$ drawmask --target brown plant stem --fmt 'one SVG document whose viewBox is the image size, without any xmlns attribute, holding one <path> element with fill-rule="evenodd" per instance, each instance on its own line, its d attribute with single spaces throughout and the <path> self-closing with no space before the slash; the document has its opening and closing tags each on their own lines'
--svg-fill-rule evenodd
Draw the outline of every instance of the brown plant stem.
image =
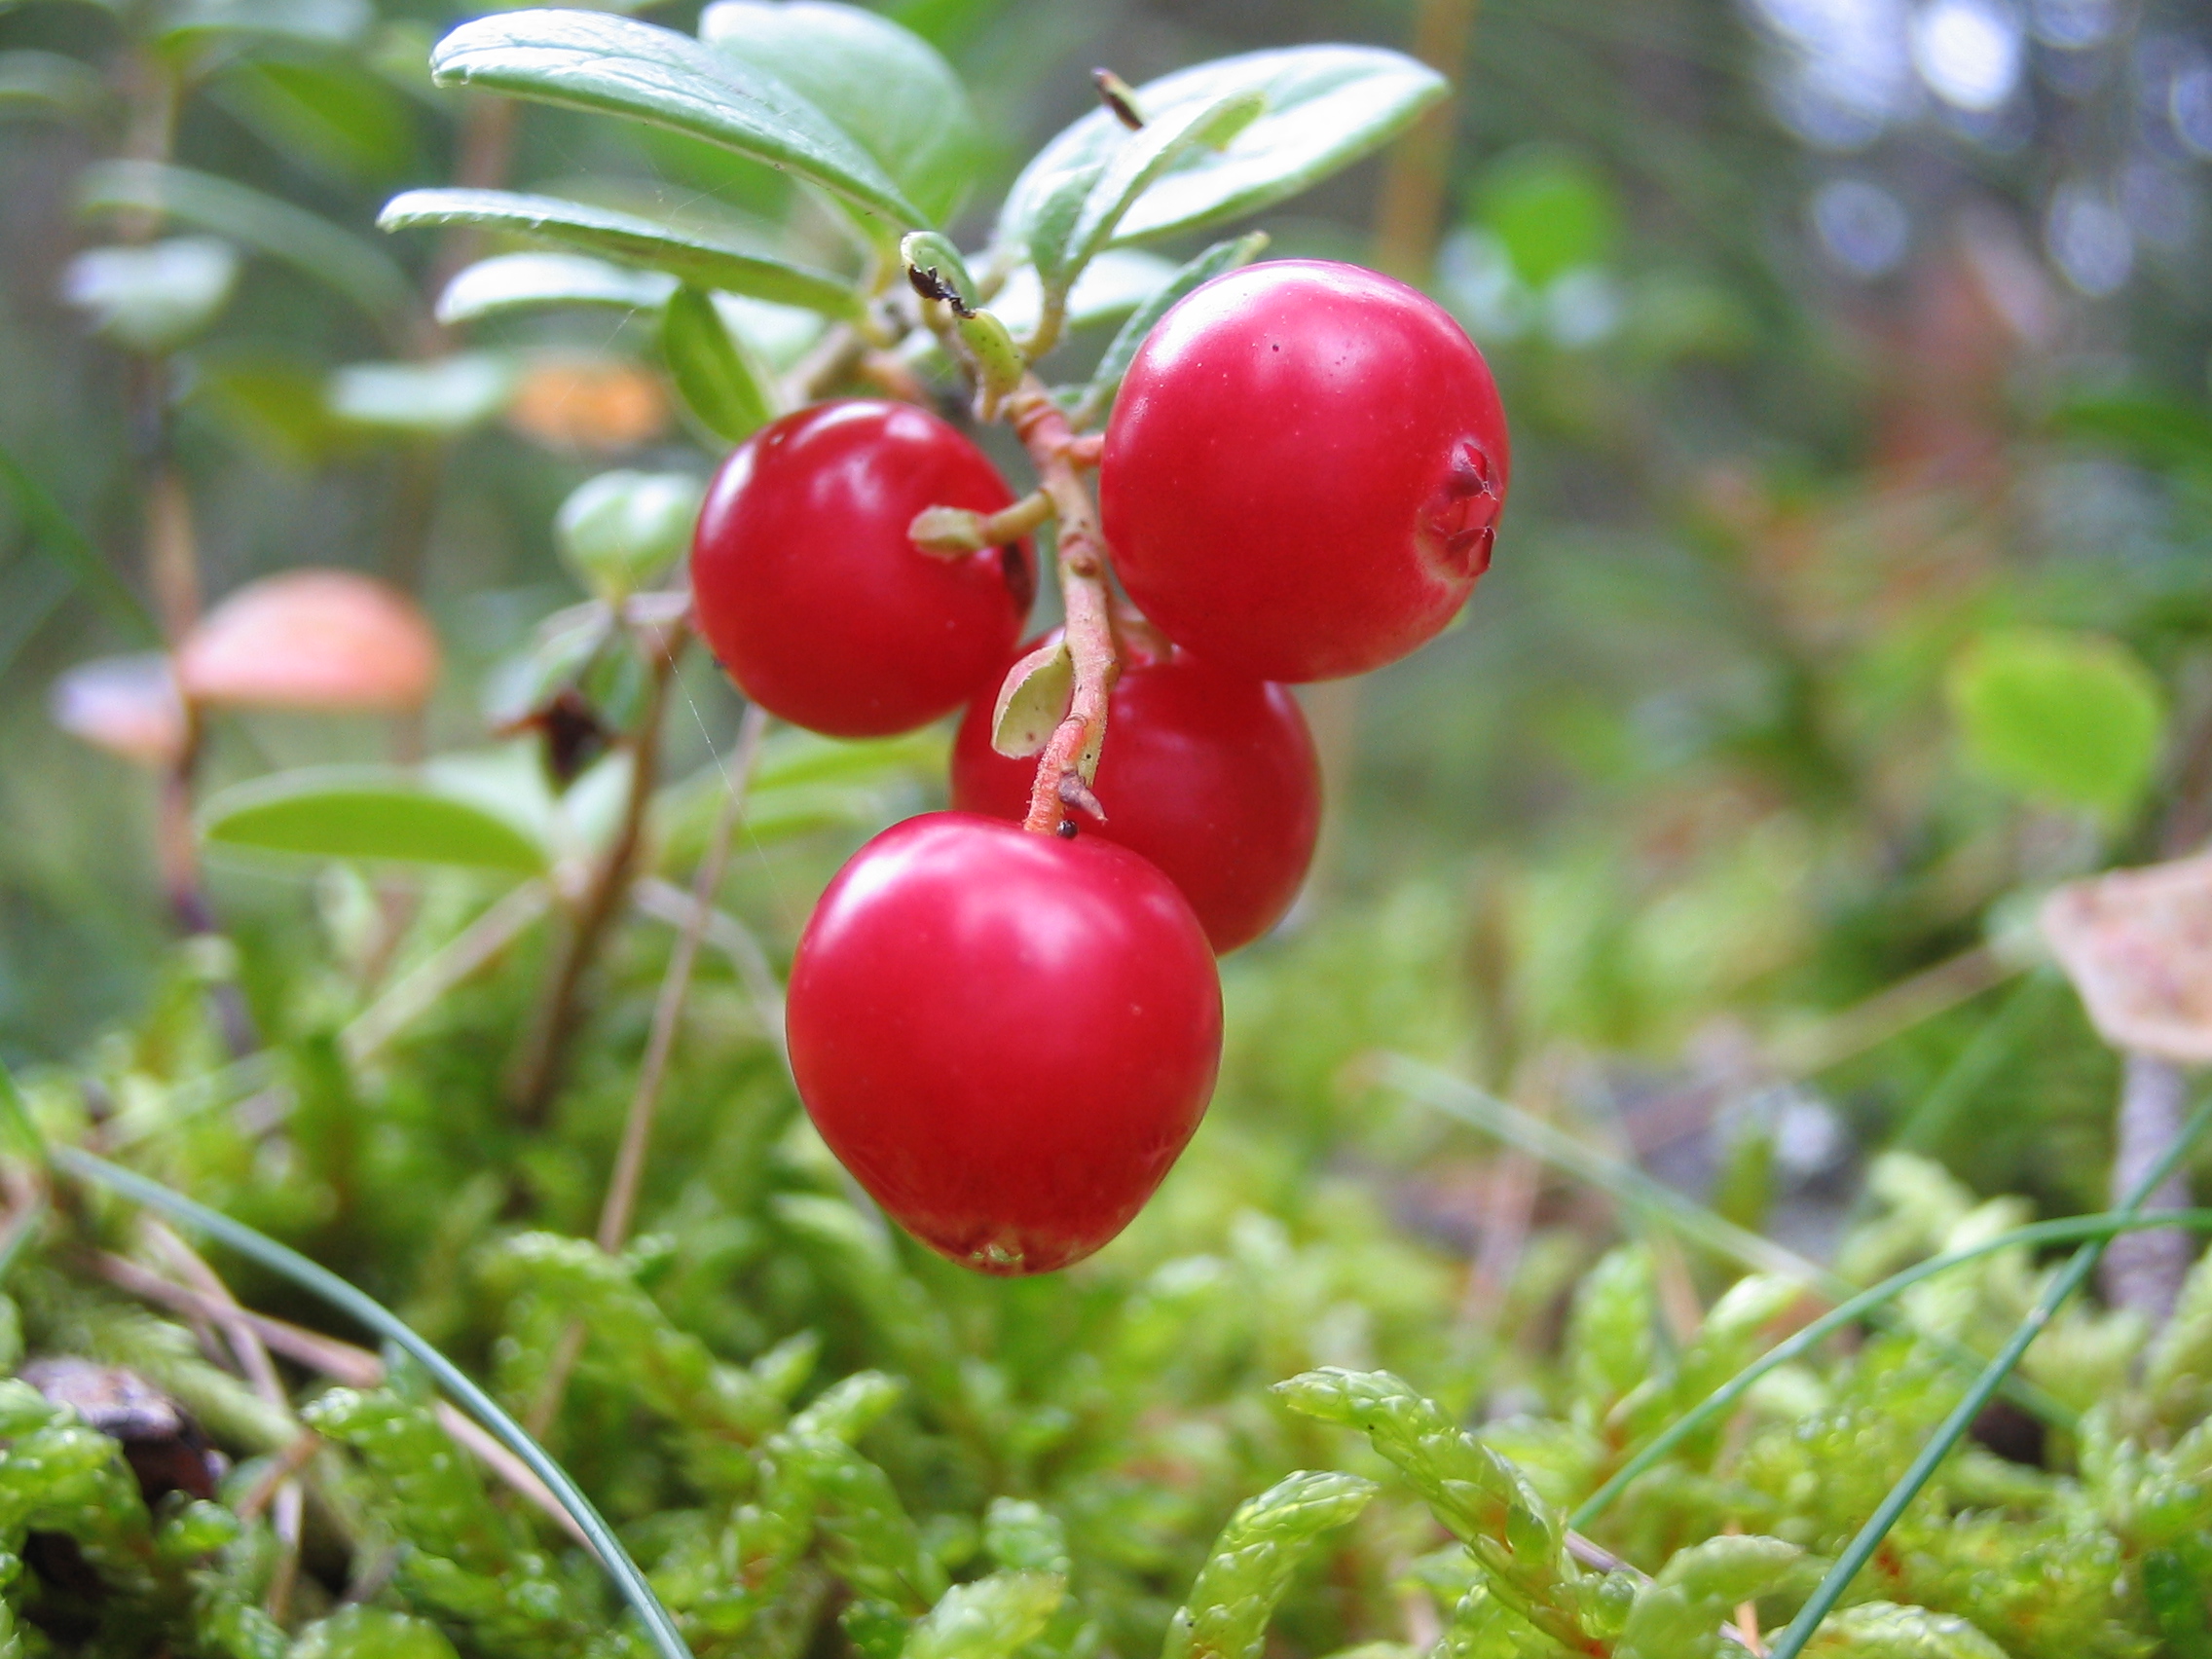
<svg viewBox="0 0 2212 1659">
<path fill-rule="evenodd" d="M 692 886 L 693 914 L 680 933 L 658 994 L 647 1048 L 625 1123 L 622 1140 L 596 1234 L 599 1248 L 612 1255 L 626 1244 L 633 1222 L 657 1109 L 715 893 L 719 890 L 770 718 L 758 704 L 749 704 L 742 719 L 732 755 L 727 785 L 706 849 L 697 867 Z"/>
<path fill-rule="evenodd" d="M 651 672 L 645 712 L 630 738 L 633 766 L 623 813 L 612 840 L 592 868 L 561 940 L 526 1040 L 509 1074 L 507 1098 L 525 1126 L 541 1124 L 557 1087 L 568 1049 L 574 1033 L 582 980 L 605 941 L 610 922 L 623 905 L 642 843 L 644 824 L 657 779 L 663 717 L 671 682 L 688 633 L 680 625 L 661 631 L 646 644 Z"/>
<path fill-rule="evenodd" d="M 1447 185 L 1458 102 L 1456 92 L 1423 113 L 1392 148 L 1386 165 L 1376 224 L 1377 260 L 1382 269 L 1413 282 L 1426 278 L 1435 251 Z M 1416 17 L 1412 49 L 1415 55 L 1455 82 L 1467 56 L 1479 0 L 1421 0 Z"/>
<path fill-rule="evenodd" d="M 705 851 L 694 873 L 688 916 L 681 928 L 658 992 L 645 1052 L 627 1112 L 616 1160 L 597 1228 L 596 1241 L 601 1251 L 613 1256 L 626 1245 L 632 1228 L 657 1113 L 697 957 L 744 808 L 769 718 L 757 703 L 747 704 L 732 754 L 727 785 Z M 534 1436 L 542 1435 L 556 1415 L 587 1334 L 581 1320 L 572 1320 L 563 1329 L 550 1357 L 543 1382 L 525 1423 Z"/>
<path fill-rule="evenodd" d="M 1056 559 L 1063 603 L 1065 638 L 1073 660 L 1074 683 L 1068 712 L 1054 730 L 1041 755 L 1025 828 L 1036 832 L 1056 833 L 1072 804 L 1087 803 L 1107 725 L 1109 696 L 1120 672 L 1108 581 L 1109 553 L 1089 492 L 1069 453 L 1076 439 L 1065 416 L 1033 375 L 1007 400 L 1007 417 L 1025 446 L 1057 520 Z"/>
</svg>

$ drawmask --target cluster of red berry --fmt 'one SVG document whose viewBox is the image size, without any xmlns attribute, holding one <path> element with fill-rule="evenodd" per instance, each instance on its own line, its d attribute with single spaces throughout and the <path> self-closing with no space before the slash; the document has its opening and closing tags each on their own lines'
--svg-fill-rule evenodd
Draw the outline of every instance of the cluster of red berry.
<svg viewBox="0 0 2212 1659">
<path fill-rule="evenodd" d="M 897 824 L 859 851 L 824 894 L 795 954 L 787 1011 L 792 1065 L 813 1122 L 861 1184 L 917 1237 L 956 1261 L 994 1273 L 1051 1272 L 1091 1253 L 1132 1219 L 1197 1128 L 1220 1059 L 1222 1003 L 1214 958 L 1264 934 L 1296 898 L 1319 830 L 1320 777 L 1309 730 L 1285 683 L 1357 675 L 1407 654 L 1445 627 L 1487 567 L 1509 466 L 1504 416 L 1483 356 L 1448 313 L 1412 288 L 1354 266 L 1283 260 L 1220 276 L 1180 301 L 1152 331 L 1129 368 L 1099 455 L 1098 499 L 1115 576 L 1142 617 L 1117 615 L 1109 739 L 1074 801 L 1102 809 L 1031 830 L 1034 763 L 993 749 L 994 707 L 1036 588 L 1035 555 L 1025 539 L 951 557 L 918 547 L 911 527 L 926 508 L 1002 514 L 1014 498 L 982 453 L 934 414 L 906 404 L 853 399 L 815 406 L 770 424 L 730 458 L 708 493 L 690 568 L 699 628 L 743 690 L 771 713 L 815 731 L 852 737 L 908 731 L 971 702 L 952 753 L 951 810 Z"/>
</svg>

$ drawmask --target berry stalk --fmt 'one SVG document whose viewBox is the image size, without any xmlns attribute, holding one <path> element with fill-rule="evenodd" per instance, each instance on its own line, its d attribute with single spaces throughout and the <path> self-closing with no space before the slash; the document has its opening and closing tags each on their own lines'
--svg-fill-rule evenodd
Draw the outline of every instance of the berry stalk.
<svg viewBox="0 0 2212 1659">
<path fill-rule="evenodd" d="M 1007 400 L 1006 415 L 1027 450 L 1057 522 L 1056 563 L 1063 600 L 1065 638 L 1073 661 L 1074 681 L 1069 708 L 1042 751 L 1024 829 L 1043 833 L 1058 833 L 1071 805 L 1097 812 L 1090 789 L 1104 741 L 1110 694 L 1121 669 L 1112 627 L 1112 602 L 1107 579 L 1109 552 L 1090 493 L 1080 474 L 1079 440 L 1063 413 L 1033 375 Z"/>
</svg>

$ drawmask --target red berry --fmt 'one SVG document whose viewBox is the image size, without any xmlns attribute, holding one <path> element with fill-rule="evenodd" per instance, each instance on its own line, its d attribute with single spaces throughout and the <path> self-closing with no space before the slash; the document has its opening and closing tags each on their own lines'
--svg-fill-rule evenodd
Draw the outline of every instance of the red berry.
<svg viewBox="0 0 2212 1659">
<path fill-rule="evenodd" d="M 1084 1258 L 1117 1235 L 1151 1195 L 1195 1130 L 1211 1093 L 1222 1041 L 1219 982 L 1202 931 L 1174 885 L 1141 858 L 1088 833 L 1067 840 L 965 813 L 935 813 L 897 824 L 864 847 L 830 885 L 802 936 L 792 971 L 786 1018 L 792 1061 L 801 1096 L 826 1142 L 875 1199 L 923 1243 L 966 1267 L 1000 1274 L 1047 1272 Z"/>
<path fill-rule="evenodd" d="M 993 513 L 1012 503 L 1012 494 L 982 453 L 937 416 L 909 404 L 847 399 L 795 412 L 759 430 L 724 462 L 709 490 L 694 537 L 690 567 L 697 623 L 711 649 L 747 694 L 779 719 L 841 738 L 886 735 L 915 728 L 956 708 L 1006 655 L 1017 638 L 1035 591 L 1035 557 L 1027 541 L 949 559 L 923 552 L 907 535 L 917 513 L 938 505 Z"/>
<path fill-rule="evenodd" d="M 1127 654 L 1110 699 L 1107 736 L 1094 787 L 1108 817 L 1103 824 L 1082 819 L 1083 832 L 1125 846 L 1161 867 L 1187 897 L 1217 952 L 1227 953 L 1258 938 L 1276 922 L 1294 900 L 1310 862 L 1320 822 L 1320 776 L 1316 754 L 1301 710 L 1287 687 L 1222 671 L 1177 648 L 1168 656 Z M 1017 821 L 1026 815 L 1037 762 L 1005 757 L 990 746 L 995 688 L 972 705 L 955 740 L 951 762 L 951 803 L 958 809 Z"/>
<path fill-rule="evenodd" d="M 1507 431 L 1496 389 L 1481 353 L 1446 311 L 1406 284 L 1351 265 L 1301 260 L 1260 264 L 1218 277 L 1183 299 L 1154 327 L 1130 367 L 1108 428 L 1100 477 L 1103 525 L 1121 578 L 1139 607 L 1176 642 L 1218 664 L 1271 681 L 1305 682 L 1363 673 L 1410 653 L 1448 624 L 1487 567 L 1510 469 Z"/>
</svg>

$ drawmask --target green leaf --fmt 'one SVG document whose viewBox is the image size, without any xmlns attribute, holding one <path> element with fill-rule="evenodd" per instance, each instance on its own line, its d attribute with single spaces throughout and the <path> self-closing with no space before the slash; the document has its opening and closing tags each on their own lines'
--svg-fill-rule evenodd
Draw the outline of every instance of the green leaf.
<svg viewBox="0 0 2212 1659">
<path fill-rule="evenodd" d="M 1608 180 L 1575 154 L 1549 146 L 1527 146 L 1510 153 L 1487 172 L 1476 192 L 1476 206 L 1484 224 L 1500 240 L 1521 280 L 1538 290 L 1571 269 L 1603 264 L 1611 256 L 1619 240 L 1619 209 Z"/>
<path fill-rule="evenodd" d="M 1032 1501 L 1001 1497 L 993 1499 L 986 1513 L 982 1547 L 987 1554 L 1004 1568 L 1067 1575 L 1070 1566 L 1065 1527 L 1054 1515 Z"/>
<path fill-rule="evenodd" d="M 317 767 L 272 775 L 219 793 L 201 811 L 200 832 L 210 845 L 315 859 L 352 859 L 431 864 L 539 873 L 548 864 L 545 847 L 506 818 L 397 769 L 374 767 Z"/>
<path fill-rule="evenodd" d="M 2006 1650 L 1963 1617 L 1884 1602 L 1870 1602 L 1837 1611 L 1829 1616 L 1806 1647 L 1805 1653 L 1818 1659 L 2007 1659 Z"/>
<path fill-rule="evenodd" d="M 1354 1520 L 1378 1491 L 1374 1483 L 1347 1473 L 1300 1471 L 1240 1505 L 1217 1538 L 1194 1584 L 1188 1601 L 1171 1621 L 1162 1648 L 1162 1659 L 1259 1659 L 1266 1645 L 1268 1624 L 1300 1565 L 1326 1532 Z"/>
<path fill-rule="evenodd" d="M 231 64 L 210 89 L 219 103 L 280 152 L 343 182 L 376 185 L 414 174 L 418 166 L 417 117 L 400 92 L 378 76 L 344 60 L 314 62 L 241 59 Z"/>
<path fill-rule="evenodd" d="M 697 478 L 685 473 L 645 473 L 623 470 L 599 474 L 573 491 L 555 515 L 555 540 L 566 560 L 597 596 L 612 605 L 658 578 L 687 551 L 704 489 Z"/>
<path fill-rule="evenodd" d="M 479 18 L 448 33 L 431 55 L 432 75 L 441 85 L 464 85 L 640 120 L 714 142 L 782 167 L 903 227 L 918 227 L 927 219 L 861 144 L 790 85 L 675 31 L 605 14 L 553 10 L 529 10 Z"/>
<path fill-rule="evenodd" d="M 333 418 L 349 425 L 382 432 L 442 437 L 456 435 L 493 419 L 506 406 L 517 381 L 516 364 L 501 354 L 471 351 L 422 361 L 370 362 L 346 365 L 333 372 L 326 387 L 326 405 Z"/>
<path fill-rule="evenodd" d="M 97 73 L 76 58 L 55 53 L 35 50 L 0 51 L 0 118 L 45 114 L 75 120 L 95 113 L 107 90 Z"/>
<path fill-rule="evenodd" d="M 949 64 L 925 41 L 886 18 L 854 6 L 808 0 L 767 5 L 758 0 L 716 0 L 701 14 L 698 33 L 705 44 L 790 86 L 849 134 L 934 224 L 947 219 L 972 181 L 982 153 L 981 132 L 967 92 Z"/>
<path fill-rule="evenodd" d="M 1199 145 L 1217 149 L 1257 120 L 1266 106 L 1266 95 L 1257 89 L 1238 89 L 1155 115 L 1136 132 L 1122 131 L 1121 142 L 1100 149 L 1067 171 L 1037 204 L 1025 242 L 1050 301 L 1103 247 L 1140 197 L 1178 157 Z"/>
<path fill-rule="evenodd" d="M 382 323 L 392 324 L 412 304 L 412 286 L 396 265 L 378 248 L 313 213 L 225 178 L 155 163 L 127 161 L 93 164 L 80 176 L 79 204 L 85 212 L 152 212 L 205 230 L 288 265 L 342 294 Z"/>
<path fill-rule="evenodd" d="M 464 268 L 454 276 L 438 299 L 435 315 L 442 324 L 453 326 L 517 312 L 557 306 L 607 307 L 639 312 L 657 312 L 679 285 L 677 279 L 660 271 L 631 269 L 585 255 L 560 252 L 521 252 L 491 257 Z"/>
<path fill-rule="evenodd" d="M 345 47 L 356 43 L 375 19 L 374 8 L 365 0 L 174 0 L 157 25 L 156 38 L 166 48 L 189 51 L 219 43 L 221 37 L 238 35 L 274 37 L 324 47 Z"/>
<path fill-rule="evenodd" d="M 701 287 L 724 289 L 807 308 L 841 317 L 858 317 L 864 309 L 860 296 L 839 276 L 756 254 L 709 237 L 633 215 L 559 199 L 504 191 L 436 189 L 406 192 L 387 203 L 377 222 L 385 230 L 462 224 L 501 230 L 662 272 Z"/>
<path fill-rule="evenodd" d="M 1074 682 L 1073 656 L 1063 638 L 1057 635 L 1028 653 L 1010 670 L 999 692 L 993 715 L 992 747 L 1000 754 L 1015 759 L 1040 755 L 1069 709 Z"/>
<path fill-rule="evenodd" d="M 2193 404 L 2155 394 L 2107 393 L 2071 398 L 2054 413 L 2051 425 L 2059 435 L 2115 445 L 2149 465 L 2169 468 L 2199 468 L 2212 466 L 2212 417 Z"/>
<path fill-rule="evenodd" d="M 2124 646 L 2109 639 L 2036 628 L 2015 628 L 1984 634 L 1957 660 L 1946 683 L 1950 704 L 1969 756 L 1979 768 L 2018 792 L 2052 803 L 2095 809 L 2113 820 L 2130 811 L 2151 779 L 2159 755 L 2165 703 L 2155 678 Z"/>
<path fill-rule="evenodd" d="M 286 1659 L 454 1659 L 456 1649 L 435 1625 L 408 1615 L 363 1604 L 352 1604 L 302 1628 L 290 1645 Z"/>
<path fill-rule="evenodd" d="M 205 236 L 171 239 L 141 246 L 97 247 L 78 254 L 62 272 L 60 296 L 91 318 L 94 331 L 129 349 L 143 352 L 167 351 L 192 341 L 210 326 L 231 295 L 240 263 L 229 243 Z"/>
<path fill-rule="evenodd" d="M 1723 1535 L 1677 1552 L 1653 1581 L 1641 1587 L 1621 1636 L 1620 1659 L 1689 1659 L 1695 1655 L 1716 1656 L 1742 1650 L 1723 1641 L 1718 1629 L 1738 1605 L 1779 1591 L 1795 1574 L 1804 1558 L 1800 1547 L 1772 1537 Z"/>
<path fill-rule="evenodd" d="M 1217 242 L 1169 275 L 1130 313 L 1106 350 L 1074 407 L 1071 418 L 1079 427 L 1095 422 L 1109 409 L 1144 339 L 1178 300 L 1214 276 L 1249 262 L 1265 248 L 1269 240 L 1265 233 L 1255 232 L 1237 239 Z M 1091 268 L 1094 273 L 1106 262 L 1100 261 Z M 1081 300 L 1080 284 L 1075 299 Z"/>
<path fill-rule="evenodd" d="M 1266 111 L 1222 151 L 1191 150 L 1124 215 L 1117 231 L 1123 241 L 1170 235 L 1248 214 L 1294 195 L 1384 143 L 1449 89 L 1442 77 L 1408 56 L 1382 49 L 1330 45 L 1253 53 L 1198 65 L 1146 84 L 1136 93 L 1149 125 L 1238 92 L 1258 90 L 1266 98 Z M 1004 249 L 1029 246 L 1041 207 L 1071 174 L 1100 166 L 1129 135 L 1110 112 L 1100 107 L 1067 128 L 1028 164 L 1009 194 L 994 240 Z"/>
<path fill-rule="evenodd" d="M 740 442 L 773 419 L 779 406 L 774 379 L 728 331 L 709 295 L 686 284 L 669 299 L 662 314 L 661 345 L 670 373 L 686 405 L 709 429 L 731 443 Z"/>
<path fill-rule="evenodd" d="M 1066 1579 L 1058 1574 L 1023 1571 L 1003 1571 L 948 1589 L 930 1611 L 914 1624 L 902 1650 L 903 1659 L 1006 1659 L 1042 1631 L 1066 1598 Z"/>
</svg>

